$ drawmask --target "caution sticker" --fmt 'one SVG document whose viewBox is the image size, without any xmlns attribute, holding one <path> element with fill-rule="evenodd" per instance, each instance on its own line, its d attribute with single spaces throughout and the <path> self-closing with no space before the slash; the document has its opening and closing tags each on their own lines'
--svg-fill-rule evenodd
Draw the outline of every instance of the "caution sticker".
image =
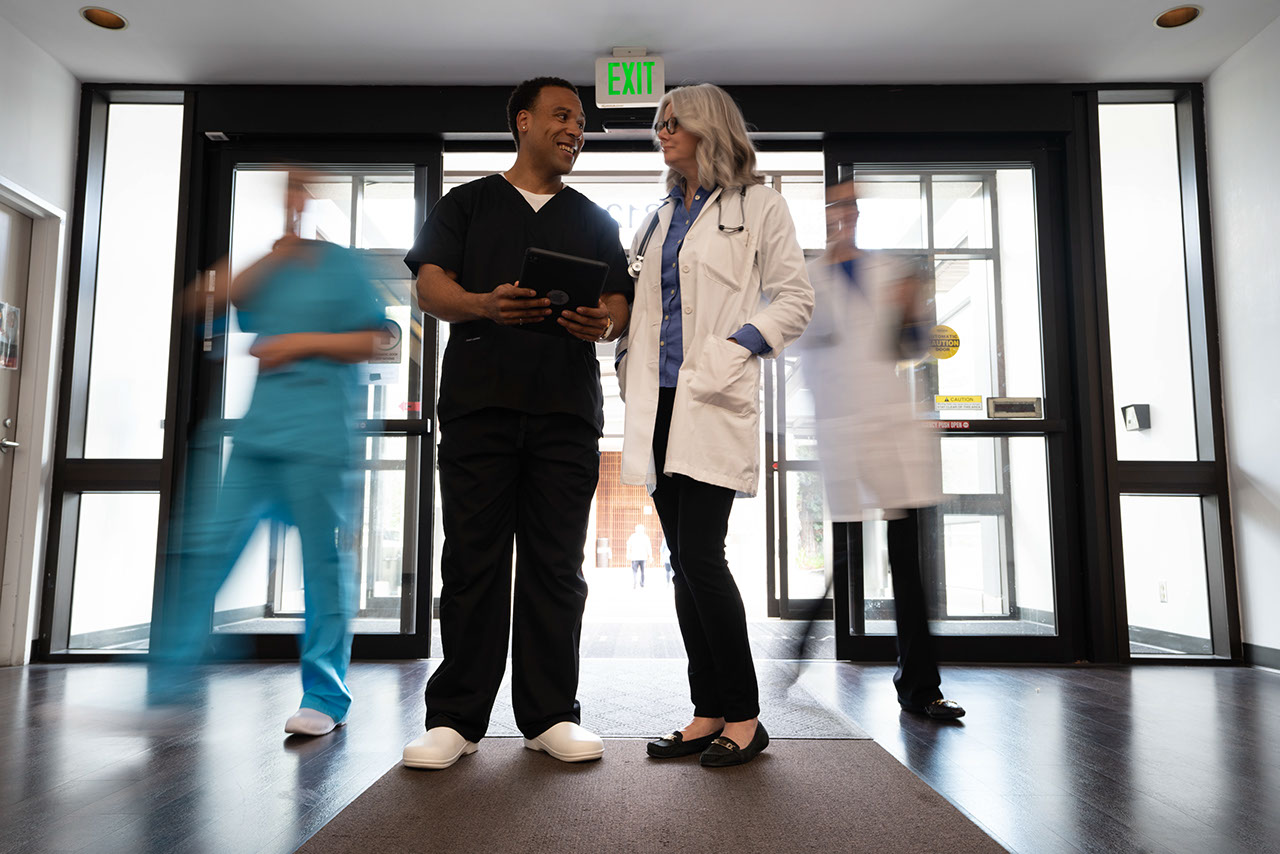
<svg viewBox="0 0 1280 854">
<path fill-rule="evenodd" d="M 955 355 L 960 345 L 960 339 L 955 330 L 945 325 L 938 325 L 931 330 L 929 351 L 931 356 L 940 359 L 948 359 Z"/>
<path fill-rule="evenodd" d="M 935 395 L 935 409 L 939 411 L 948 410 L 981 410 L 983 406 L 983 397 L 979 395 Z"/>
</svg>

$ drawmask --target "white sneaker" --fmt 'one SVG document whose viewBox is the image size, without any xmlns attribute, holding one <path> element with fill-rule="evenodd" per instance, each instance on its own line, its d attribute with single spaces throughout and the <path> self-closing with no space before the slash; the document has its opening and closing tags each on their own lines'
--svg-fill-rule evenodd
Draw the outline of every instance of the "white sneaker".
<svg viewBox="0 0 1280 854">
<path fill-rule="evenodd" d="M 303 707 L 296 712 L 286 721 L 285 729 L 287 733 L 311 736 L 319 736 L 324 735 L 343 725 L 326 714 L 314 709 Z"/>
<path fill-rule="evenodd" d="M 447 768 L 456 762 L 461 756 L 474 753 L 478 748 L 476 743 L 468 741 L 457 731 L 452 728 L 441 726 L 428 730 L 405 747 L 403 753 L 403 763 L 406 767 L 436 770 Z"/>
<path fill-rule="evenodd" d="M 604 745 L 601 738 L 577 724 L 566 720 L 555 724 L 533 739 L 524 739 L 524 746 L 532 750 L 545 752 L 557 759 L 566 762 L 581 762 L 599 759 L 603 753 Z"/>
</svg>

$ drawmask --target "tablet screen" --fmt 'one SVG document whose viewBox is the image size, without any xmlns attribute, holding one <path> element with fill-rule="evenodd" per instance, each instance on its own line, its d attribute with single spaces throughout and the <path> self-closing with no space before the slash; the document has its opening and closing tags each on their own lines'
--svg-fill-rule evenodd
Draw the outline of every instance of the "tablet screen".
<svg viewBox="0 0 1280 854">
<path fill-rule="evenodd" d="M 539 296 L 551 300 L 551 314 L 540 322 L 521 325 L 516 328 L 532 332 L 573 337 L 557 321 L 562 311 L 597 305 L 609 270 L 609 265 L 601 261 L 530 247 L 526 252 L 519 281 L 520 287 L 535 290 Z"/>
</svg>

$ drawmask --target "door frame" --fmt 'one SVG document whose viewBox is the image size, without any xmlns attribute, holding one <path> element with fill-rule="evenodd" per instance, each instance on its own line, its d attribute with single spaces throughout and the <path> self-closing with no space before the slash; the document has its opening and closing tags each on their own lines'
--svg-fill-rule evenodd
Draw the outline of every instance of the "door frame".
<svg viewBox="0 0 1280 854">
<path fill-rule="evenodd" d="M 426 214 L 439 198 L 441 186 L 441 146 L 439 141 L 395 142 L 371 138 L 336 143 L 306 138 L 242 137 L 230 142 L 212 145 L 205 153 L 202 181 L 206 200 L 189 235 L 188 258 L 192 260 L 191 279 L 229 251 L 234 169 L 241 164 L 358 163 L 364 165 L 403 164 L 411 167 L 415 175 L 415 226 L 425 220 Z M 432 632 L 432 579 L 435 449 L 435 352 L 438 340 L 438 323 L 424 315 L 423 326 L 422 402 L 428 416 L 421 419 L 421 431 L 411 429 L 403 435 L 419 437 L 419 452 L 408 454 L 406 465 L 417 465 L 418 490 L 415 550 L 414 632 L 410 634 L 353 634 L 352 659 L 428 659 Z M 263 659 L 294 659 L 299 654 L 295 634 L 211 634 L 213 655 L 248 656 Z M 175 433 L 187 437 L 199 407 L 194 392 L 200 382 L 184 382 L 170 405 L 175 407 Z M 196 324 L 184 323 L 181 330 L 182 377 L 196 377 L 200 363 Z M 174 454 L 175 462 L 170 494 L 176 496 L 181 488 L 186 452 L 185 442 L 179 440 Z M 154 608 L 164 607 L 164 571 L 156 576 Z M 366 422 L 369 433 L 381 436 L 380 422 Z M 161 624 L 158 610 L 152 617 L 152 626 Z M 169 536 L 181 535 L 172 526 Z"/>
<path fill-rule="evenodd" d="M 1081 495 L 1074 478 L 1082 435 L 1072 367 L 1071 277 L 1067 209 L 1068 149 L 1061 134 L 959 136 L 875 135 L 828 137 L 825 147 L 827 181 L 838 177 L 840 164 L 858 163 L 882 166 L 963 163 L 1030 163 L 1035 171 L 1037 242 L 1040 282 L 1043 367 L 1045 381 L 1044 420 L 1033 422 L 968 419 L 964 428 L 940 431 L 946 435 L 979 436 L 1044 435 L 1046 446 L 1057 634 L 1053 636 L 934 636 L 938 655 L 941 660 L 1067 662 L 1083 658 L 1082 641 L 1086 617 L 1081 606 L 1086 572 L 1081 571 Z M 857 523 L 833 523 L 833 592 L 837 659 L 856 661 L 893 661 L 896 657 L 895 636 L 854 634 L 862 625 L 862 531 Z"/>
<path fill-rule="evenodd" d="M 14 437 L 21 449 L 12 455 L 13 474 L 8 509 L 8 527 L 3 549 L 3 582 L 0 586 L 0 666 L 29 663 L 37 618 L 38 578 L 43 577 L 44 555 L 52 493 L 53 459 L 40 451 L 52 447 L 57 423 L 56 413 L 62 320 L 66 298 L 65 254 L 66 214 L 61 209 L 0 175 L 0 202 L 31 218 L 32 228 L 22 351 L 19 373 L 19 418 Z"/>
</svg>

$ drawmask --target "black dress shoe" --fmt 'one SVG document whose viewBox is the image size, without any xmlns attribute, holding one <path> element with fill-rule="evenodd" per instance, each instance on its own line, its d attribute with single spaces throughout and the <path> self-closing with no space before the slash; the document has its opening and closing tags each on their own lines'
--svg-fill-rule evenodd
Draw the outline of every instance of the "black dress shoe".
<svg viewBox="0 0 1280 854">
<path fill-rule="evenodd" d="M 660 759 L 675 758 L 701 753 L 720 735 L 723 728 L 708 735 L 686 741 L 681 732 L 677 731 L 671 733 L 647 744 L 646 748 L 649 756 Z"/>
<path fill-rule="evenodd" d="M 964 708 L 954 701 L 945 699 L 938 699 L 922 706 L 899 702 L 903 709 L 912 713 L 926 716 L 935 720 L 954 720 L 964 716 L 966 712 Z"/>
<path fill-rule="evenodd" d="M 769 737 L 762 723 L 757 722 L 757 727 L 750 743 L 745 747 L 741 747 L 731 740 L 722 736 L 713 740 L 700 757 L 700 764 L 705 767 L 727 767 L 745 764 L 765 749 L 769 743 Z"/>
</svg>

